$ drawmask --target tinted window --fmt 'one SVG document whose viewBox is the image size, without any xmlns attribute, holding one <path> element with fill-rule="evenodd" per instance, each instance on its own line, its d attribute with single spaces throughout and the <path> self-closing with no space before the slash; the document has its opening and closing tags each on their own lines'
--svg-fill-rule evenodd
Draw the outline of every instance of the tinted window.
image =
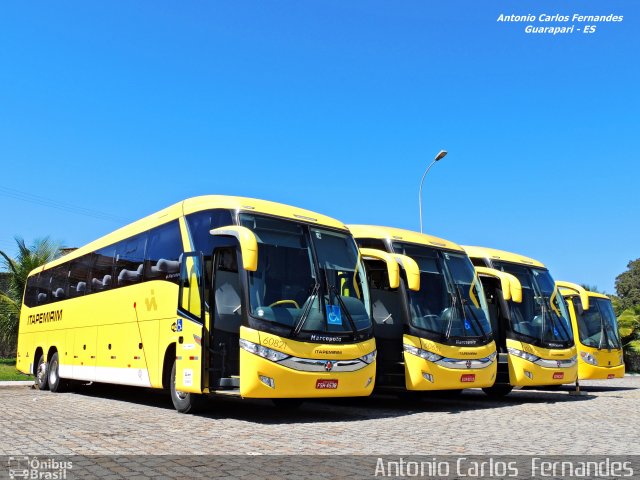
<svg viewBox="0 0 640 480">
<path fill-rule="evenodd" d="M 231 214 L 228 210 L 222 210 L 218 209 L 199 212 L 189 215 L 186 218 L 195 251 L 202 251 L 206 256 L 211 254 L 215 245 L 214 242 L 215 237 L 210 234 L 210 230 L 219 227 L 233 224 L 233 220 Z"/>
<path fill-rule="evenodd" d="M 51 301 L 57 301 L 65 299 L 67 297 L 68 277 L 69 270 L 68 264 L 65 264 L 55 267 L 51 270 Z"/>
<path fill-rule="evenodd" d="M 43 305 L 49 303 L 51 299 L 51 270 L 40 272 L 37 287 L 37 292 L 36 305 Z"/>
<path fill-rule="evenodd" d="M 142 234 L 122 241 L 115 245 L 116 255 L 116 286 L 120 287 L 137 283 L 142 281 L 143 275 L 143 269 L 146 240 L 146 234 Z"/>
<path fill-rule="evenodd" d="M 99 250 L 93 254 L 93 265 L 91 271 L 91 286 L 90 291 L 95 292 L 107 290 L 113 286 L 113 277 L 115 250 L 115 246 L 110 246 Z"/>
<path fill-rule="evenodd" d="M 25 291 L 25 295 L 24 304 L 29 307 L 33 307 L 37 304 L 37 300 L 39 273 L 28 278 L 26 287 Z"/>
<path fill-rule="evenodd" d="M 359 248 L 369 248 L 376 249 L 384 251 L 387 251 L 384 241 L 380 239 L 362 238 L 356 238 L 356 242 Z"/>
<path fill-rule="evenodd" d="M 179 278 L 181 256 L 183 252 L 182 242 L 178 222 L 174 221 L 154 229 L 149 232 L 147 249 L 144 272 L 145 280 L 166 280 L 177 283 Z"/>
<path fill-rule="evenodd" d="M 88 282 L 91 263 L 92 255 L 85 255 L 71 262 L 69 277 L 68 297 L 72 298 L 86 294 L 89 291 L 87 282 Z"/>
</svg>

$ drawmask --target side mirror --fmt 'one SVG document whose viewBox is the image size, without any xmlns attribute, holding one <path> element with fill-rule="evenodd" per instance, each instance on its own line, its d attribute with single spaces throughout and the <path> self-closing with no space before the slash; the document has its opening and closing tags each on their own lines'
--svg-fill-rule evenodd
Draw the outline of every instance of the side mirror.
<svg viewBox="0 0 640 480">
<path fill-rule="evenodd" d="M 587 290 L 577 284 L 571 282 L 561 281 L 556 281 L 555 284 L 560 289 L 560 293 L 563 294 L 562 290 L 569 290 L 569 292 L 576 293 L 579 295 L 583 311 L 590 309 L 589 308 L 589 298 Z"/>
<path fill-rule="evenodd" d="M 216 236 L 231 236 L 236 238 L 240 245 L 242 261 L 242 269 L 249 271 L 257 271 L 258 253 L 257 240 L 255 234 L 248 228 L 241 226 L 227 226 L 210 230 L 210 234 Z"/>
<path fill-rule="evenodd" d="M 501 284 L 501 289 L 503 293 L 504 300 L 511 300 L 516 303 L 522 303 L 522 287 L 520 282 L 515 276 L 492 268 L 476 266 L 475 269 L 478 275 L 482 275 L 492 277 L 498 279 Z"/>
<path fill-rule="evenodd" d="M 405 255 L 399 254 L 392 254 L 393 257 L 399 265 L 403 267 L 407 278 L 408 288 L 414 291 L 420 291 L 420 272 L 418 264 L 410 257 Z"/>
<path fill-rule="evenodd" d="M 398 264 L 394 259 L 392 255 L 381 250 L 368 248 L 360 248 L 359 250 L 362 257 L 367 257 L 383 261 L 386 265 L 390 288 L 399 288 L 399 268 Z"/>
</svg>

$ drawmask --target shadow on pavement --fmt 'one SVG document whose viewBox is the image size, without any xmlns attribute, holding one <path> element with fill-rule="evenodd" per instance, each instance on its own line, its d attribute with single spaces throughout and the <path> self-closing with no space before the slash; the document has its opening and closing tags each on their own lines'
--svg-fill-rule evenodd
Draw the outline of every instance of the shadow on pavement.
<svg viewBox="0 0 640 480">
<path fill-rule="evenodd" d="M 468 411 L 502 408 L 523 404 L 545 404 L 584 401 L 592 400 L 597 397 L 588 393 L 578 396 L 572 395 L 565 389 L 549 391 L 537 390 L 515 390 L 505 397 L 499 398 L 491 398 L 478 389 L 472 389 L 459 393 L 435 392 L 417 396 L 378 394 L 369 397 L 314 400 L 306 400 L 298 409 L 277 408 L 268 400 L 217 397 L 209 399 L 204 409 L 195 415 L 205 418 L 216 419 L 233 419 L 264 424 L 291 424 L 296 423 L 360 421 L 370 419 L 391 418 L 425 412 L 457 414 Z M 131 403 L 173 411 L 173 405 L 167 392 L 130 387 L 101 384 L 79 385 L 74 390 L 74 394 Z M 630 388 L 614 387 L 587 387 L 590 389 L 627 390 Z"/>
</svg>

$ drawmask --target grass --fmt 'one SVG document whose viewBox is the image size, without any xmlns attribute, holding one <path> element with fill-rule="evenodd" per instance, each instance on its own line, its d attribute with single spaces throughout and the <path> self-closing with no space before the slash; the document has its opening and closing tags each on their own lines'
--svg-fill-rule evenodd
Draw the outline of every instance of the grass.
<svg viewBox="0 0 640 480">
<path fill-rule="evenodd" d="M 0 381 L 28 380 L 33 380 L 33 376 L 24 374 L 16 370 L 15 366 L 16 362 L 16 358 L 0 358 Z"/>
</svg>

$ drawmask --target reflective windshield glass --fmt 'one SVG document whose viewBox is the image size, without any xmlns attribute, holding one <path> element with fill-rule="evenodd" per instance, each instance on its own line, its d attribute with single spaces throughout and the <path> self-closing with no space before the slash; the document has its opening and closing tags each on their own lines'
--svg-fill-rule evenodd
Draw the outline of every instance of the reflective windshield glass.
<svg viewBox="0 0 640 480">
<path fill-rule="evenodd" d="M 466 255 L 444 251 L 424 246 L 402 243 L 393 243 L 394 252 L 409 256 L 416 261 L 420 269 L 420 291 L 408 290 L 412 326 L 439 334 L 444 337 L 487 337 L 491 332 L 484 295 L 481 285 L 477 282 L 473 266 Z"/>
<path fill-rule="evenodd" d="M 605 299 L 590 297 L 589 302 L 589 309 L 585 311 L 581 314 L 577 313 L 578 329 L 580 342 L 584 345 L 596 348 L 613 349 L 620 348 L 620 343 L 617 322 L 610 300 Z"/>
<path fill-rule="evenodd" d="M 278 323 L 299 331 L 322 332 L 350 332 L 370 327 L 370 319 L 368 309 L 368 290 L 359 265 L 357 251 L 352 237 L 342 233 L 311 228 L 301 223 L 257 215 L 240 214 L 240 223 L 254 232 L 258 242 L 258 264 L 256 272 L 248 272 L 250 314 L 260 319 Z"/>
<path fill-rule="evenodd" d="M 572 336 L 568 314 L 564 301 L 555 287 L 555 283 L 547 270 L 523 265 L 493 261 L 494 268 L 511 274 L 517 277 L 522 286 L 522 303 L 509 301 L 512 330 L 521 335 L 548 342 L 571 342 Z"/>
</svg>

